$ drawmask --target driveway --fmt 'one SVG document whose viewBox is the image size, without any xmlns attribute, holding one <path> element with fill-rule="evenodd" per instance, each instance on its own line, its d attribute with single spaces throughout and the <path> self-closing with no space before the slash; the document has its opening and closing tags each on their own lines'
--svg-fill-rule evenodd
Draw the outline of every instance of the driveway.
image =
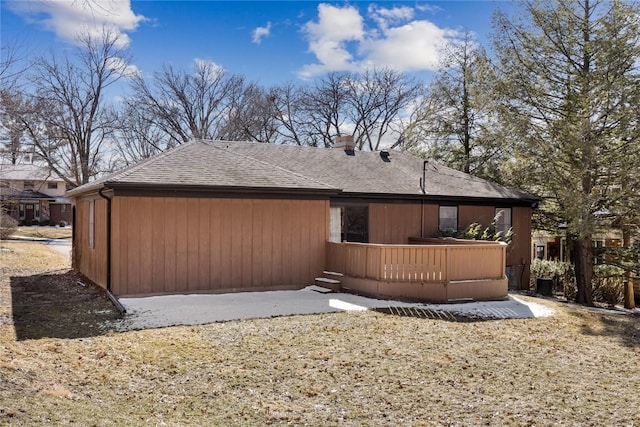
<svg viewBox="0 0 640 427">
<path fill-rule="evenodd" d="M 155 328 L 178 325 L 197 325 L 215 322 L 294 315 L 315 314 L 376 309 L 389 309 L 400 314 L 420 316 L 426 313 L 437 319 L 438 313 L 449 313 L 480 318 L 496 319 L 544 317 L 553 314 L 552 310 L 541 304 L 526 302 L 513 295 L 503 301 L 479 302 L 437 305 L 433 304 L 407 303 L 389 300 L 381 300 L 345 293 L 332 293 L 315 286 L 311 286 L 297 291 L 276 291 L 221 294 L 198 294 L 157 296 L 138 298 L 123 298 L 119 299 L 128 312 L 116 328 L 120 330 Z"/>
</svg>

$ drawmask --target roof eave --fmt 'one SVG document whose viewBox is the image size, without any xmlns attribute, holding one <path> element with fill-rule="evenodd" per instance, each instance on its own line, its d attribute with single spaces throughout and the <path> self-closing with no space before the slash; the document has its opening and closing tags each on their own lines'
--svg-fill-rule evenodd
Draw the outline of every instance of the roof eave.
<svg viewBox="0 0 640 427">
<path fill-rule="evenodd" d="M 484 204 L 488 202 L 503 204 L 511 204 L 521 206 L 535 206 L 540 200 L 534 196 L 520 197 L 506 197 L 461 196 L 457 196 L 433 194 L 411 193 L 406 194 L 398 193 L 382 193 L 350 192 L 346 191 L 340 193 L 340 197 L 352 197 L 364 199 L 396 200 L 401 199 L 407 200 L 444 201 L 455 203 Z"/>
<path fill-rule="evenodd" d="M 92 192 L 102 188 L 106 188 L 114 190 L 116 194 L 129 194 L 139 192 L 158 194 L 166 193 L 164 194 L 180 195 L 177 193 L 203 194 L 208 193 L 249 195 L 262 194 L 273 195 L 277 194 L 296 195 L 306 195 L 323 196 L 327 197 L 338 194 L 342 190 L 335 188 L 308 188 L 286 187 L 266 187 L 244 186 L 219 186 L 203 185 L 181 184 L 158 184 L 127 182 L 105 181 L 91 188 L 87 188 L 83 191 L 76 193 L 66 193 L 73 196 L 87 192 Z"/>
</svg>

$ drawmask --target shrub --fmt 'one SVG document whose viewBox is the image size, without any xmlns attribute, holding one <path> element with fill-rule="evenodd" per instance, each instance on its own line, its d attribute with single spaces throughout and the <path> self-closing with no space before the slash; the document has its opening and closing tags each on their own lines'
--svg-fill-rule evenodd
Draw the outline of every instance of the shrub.
<svg viewBox="0 0 640 427">
<path fill-rule="evenodd" d="M 496 230 L 496 224 L 498 219 L 497 215 L 488 226 L 484 227 L 480 224 L 476 222 L 471 224 L 465 229 L 461 231 L 453 230 L 441 230 L 439 233 L 440 237 L 452 237 L 461 239 L 491 241 L 500 241 L 510 243 L 513 237 L 513 231 L 511 227 L 506 233 Z"/>
<path fill-rule="evenodd" d="M 532 261 L 530 269 L 532 274 L 531 277 L 532 285 L 535 285 L 535 281 L 539 278 L 548 278 L 553 280 L 554 288 L 562 288 L 564 296 L 570 300 L 573 296 L 573 280 L 574 276 L 573 265 L 567 262 L 552 261 L 536 259 Z"/>
<path fill-rule="evenodd" d="M 0 239 L 6 239 L 10 236 L 15 232 L 18 225 L 18 222 L 7 214 L 2 213 L 0 216 Z"/>
<path fill-rule="evenodd" d="M 26 218 L 23 222 L 23 225 L 26 226 L 31 226 L 33 224 L 33 220 L 27 219 Z"/>
<path fill-rule="evenodd" d="M 66 221 L 63 220 L 59 222 L 59 227 L 66 227 L 67 225 Z"/>
<path fill-rule="evenodd" d="M 611 306 L 622 303 L 624 300 L 624 270 L 618 267 L 605 265 L 595 265 L 593 272 L 593 297 L 594 301 L 605 303 Z"/>
</svg>

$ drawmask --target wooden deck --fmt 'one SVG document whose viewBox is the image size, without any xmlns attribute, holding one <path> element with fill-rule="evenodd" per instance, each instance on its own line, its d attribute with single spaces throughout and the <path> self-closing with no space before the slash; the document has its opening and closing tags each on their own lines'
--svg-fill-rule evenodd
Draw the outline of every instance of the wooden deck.
<svg viewBox="0 0 640 427">
<path fill-rule="evenodd" d="M 395 245 L 327 242 L 327 269 L 345 274 L 342 280 L 343 286 L 357 292 L 387 298 L 399 298 L 439 302 L 447 302 L 465 300 L 479 300 L 502 299 L 507 297 L 508 282 L 505 276 L 506 250 L 507 244 L 500 242 L 472 242 L 435 240 L 425 244 Z"/>
</svg>

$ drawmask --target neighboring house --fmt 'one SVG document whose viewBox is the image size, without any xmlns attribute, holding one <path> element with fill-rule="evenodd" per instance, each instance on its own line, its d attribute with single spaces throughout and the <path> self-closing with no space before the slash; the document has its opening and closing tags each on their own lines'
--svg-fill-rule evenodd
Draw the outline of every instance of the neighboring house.
<svg viewBox="0 0 640 427">
<path fill-rule="evenodd" d="M 65 197 L 66 186 L 64 181 L 50 172 L 46 167 L 30 164 L 0 164 L 0 202 L 3 210 L 15 219 L 21 222 L 40 222 L 49 221 L 55 224 L 64 221 L 70 224 L 72 220 L 72 208 L 71 201 Z"/>
<path fill-rule="evenodd" d="M 536 259 L 556 261 L 571 262 L 567 248 L 566 227 L 559 227 L 557 233 L 553 234 L 543 230 L 534 230 L 532 234 L 532 259 Z M 593 235 L 592 241 L 593 247 L 593 262 L 595 265 L 603 263 L 603 253 L 606 248 L 620 248 L 622 245 L 622 231 L 619 229 L 612 228 L 605 231 L 601 231 Z"/>
<path fill-rule="evenodd" d="M 240 142 L 192 141 L 105 178 L 69 191 L 76 210 L 73 249 L 73 266 L 91 280 L 118 295 L 149 295 L 153 294 L 291 289 L 307 286 L 326 269 L 341 269 L 343 285 L 361 292 L 389 296 L 436 300 L 467 298 L 504 298 L 507 292 L 506 265 L 513 287 L 528 288 L 531 239 L 531 210 L 537 198 L 401 152 L 355 152 L 349 139 L 331 149 Z M 408 242 L 411 237 L 437 237 L 440 229 L 463 229 L 475 221 L 487 226 L 498 212 L 502 212 L 499 228 L 515 230 L 513 240 L 506 250 L 506 244 L 446 241 Z M 423 289 L 416 295 L 401 290 L 407 284 Z M 439 289 L 437 294 L 429 294 L 431 284 Z"/>
</svg>

